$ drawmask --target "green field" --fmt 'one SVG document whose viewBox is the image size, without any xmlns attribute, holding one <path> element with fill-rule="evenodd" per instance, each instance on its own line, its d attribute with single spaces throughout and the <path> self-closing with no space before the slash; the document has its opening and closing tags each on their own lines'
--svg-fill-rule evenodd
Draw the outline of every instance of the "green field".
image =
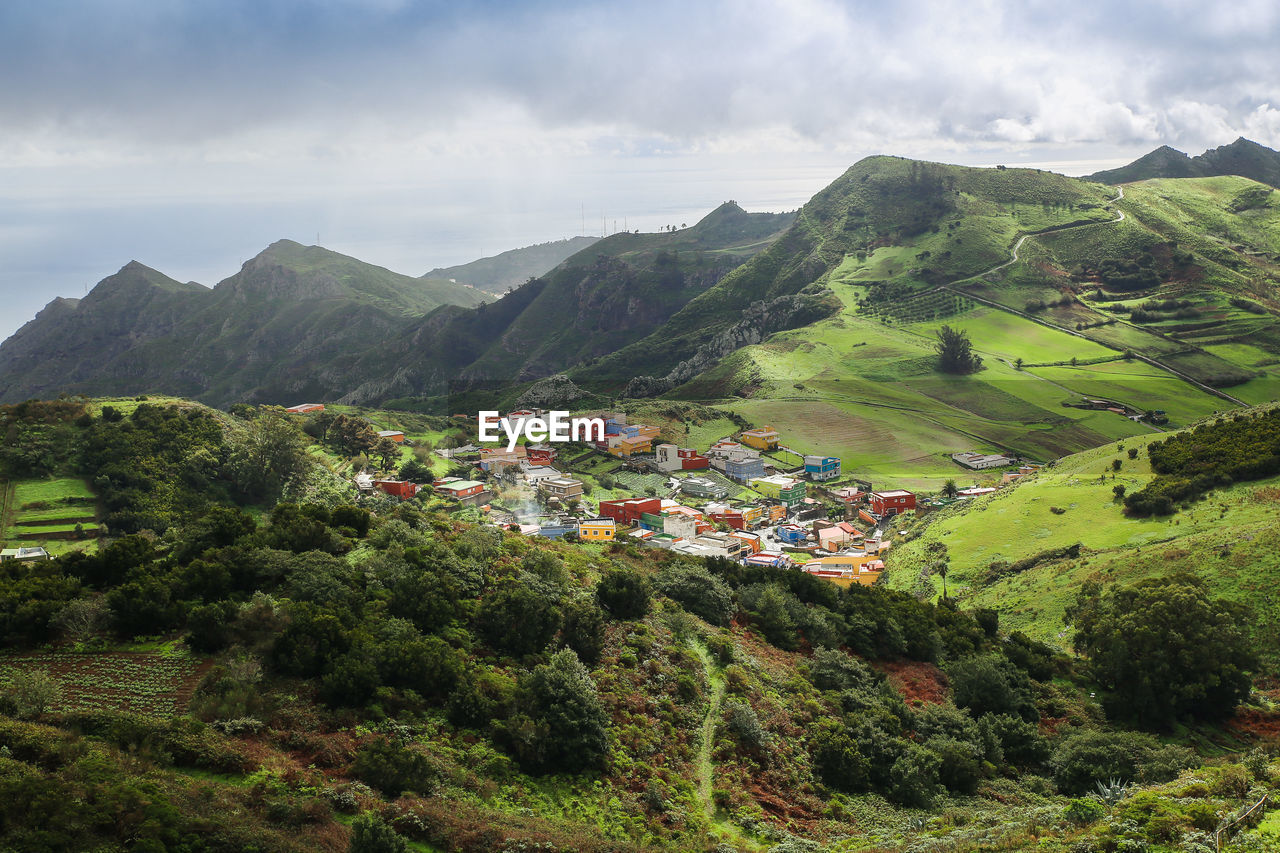
<svg viewBox="0 0 1280 853">
<path fill-rule="evenodd" d="M 752 398 L 719 403 L 755 424 L 771 424 L 783 432 L 783 442 L 801 451 L 841 456 L 844 474 L 907 488 L 934 489 L 951 477 L 965 483 L 975 475 L 951 462 L 950 454 L 966 450 L 1009 451 L 1042 461 L 1153 430 L 1111 413 L 1064 407 L 1085 395 L 1104 396 L 1143 408 L 1164 409 L 1179 424 L 1223 408 L 1227 404 L 1141 362 L 1116 361 L 1072 368 L 1068 363 L 1120 357 L 1116 351 L 993 308 L 977 307 L 949 319 L 890 326 L 860 314 L 857 305 L 865 288 L 836 282 L 832 286 L 847 307 L 840 314 L 800 330 L 777 334 L 764 343 L 746 348 L 681 390 L 691 394 L 749 392 Z M 966 330 L 984 359 L 984 370 L 972 376 L 950 376 L 933 370 L 935 332 L 944 323 Z M 1015 369 L 1013 362 L 1020 358 L 1027 363 L 1064 363 L 1064 367 Z"/>
<path fill-rule="evenodd" d="M 1064 623 L 1064 611 L 1086 579 L 1124 582 L 1186 569 L 1207 579 L 1215 593 L 1250 604 L 1256 610 L 1255 633 L 1273 654 L 1280 646 L 1280 605 L 1273 591 L 1280 586 L 1280 528 L 1274 523 L 1280 511 L 1280 478 L 1243 484 L 1210 493 L 1206 499 L 1169 518 L 1127 518 L 1112 491 L 1119 484 L 1134 492 L 1152 478 L 1144 447 L 1159 436 L 1140 436 L 1061 459 L 1055 465 L 1000 491 L 917 522 L 923 535 L 895 549 L 889 562 L 890 585 L 904 590 L 941 592 L 939 577 L 922 578 L 925 544 L 945 542 L 949 553 L 948 590 L 968 607 L 992 607 L 1000 612 L 1003 626 L 1023 630 L 1060 647 L 1068 645 L 1070 632 Z M 1083 547 L 1078 558 L 1049 558 L 1029 568 L 995 577 L 999 567 L 1079 543 Z M 1138 459 L 1129 460 L 1128 449 L 1139 449 Z M 1122 463 L 1118 473 L 1110 467 L 1117 458 Z"/>
<path fill-rule="evenodd" d="M 100 529 L 96 521 L 95 496 L 83 480 L 71 478 L 22 480 L 11 483 L 0 482 L 0 494 L 4 498 L 0 512 L 0 538 L 7 547 L 34 546 L 44 547 L 49 553 L 55 555 L 74 550 L 88 550 L 96 547 L 96 535 Z M 78 525 L 84 535 L 83 539 L 45 538 L 51 534 L 74 533 Z"/>
</svg>

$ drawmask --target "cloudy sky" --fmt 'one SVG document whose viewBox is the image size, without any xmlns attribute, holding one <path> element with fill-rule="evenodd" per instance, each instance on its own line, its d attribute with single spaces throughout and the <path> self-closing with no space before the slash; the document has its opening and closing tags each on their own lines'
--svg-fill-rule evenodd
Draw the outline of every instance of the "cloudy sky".
<svg viewBox="0 0 1280 853">
<path fill-rule="evenodd" d="M 320 244 L 411 275 L 517 246 L 579 234 L 689 222 L 729 197 L 751 210 L 792 210 L 863 155 L 889 153 L 976 165 L 1027 163 L 1079 175 L 1125 162 L 1162 143 L 1195 153 L 1242 136 L 1280 148 L 1280 5 L 1271 0 L 1210 5 L 1196 2 L 825 2 L 821 0 L 730 0 L 702 2 L 419 2 L 408 0 L 6 0 L 0 8 L 0 338 L 8 335 L 55 295 L 76 296 L 133 258 L 183 280 L 214 284 L 279 237 Z"/>
</svg>

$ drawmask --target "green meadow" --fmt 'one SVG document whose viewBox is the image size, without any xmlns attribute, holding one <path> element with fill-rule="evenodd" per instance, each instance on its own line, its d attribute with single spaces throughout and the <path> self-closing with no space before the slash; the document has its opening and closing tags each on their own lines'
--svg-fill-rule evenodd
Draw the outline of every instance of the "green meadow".
<svg viewBox="0 0 1280 853">
<path fill-rule="evenodd" d="M 1255 632 L 1270 650 L 1280 649 L 1280 602 L 1273 593 L 1280 585 L 1280 478 L 1241 484 L 1220 490 L 1170 517 L 1138 519 L 1125 516 L 1113 490 L 1118 485 L 1131 492 L 1142 488 L 1152 477 L 1145 446 L 1160 436 L 1144 435 L 1072 455 L 993 494 L 923 517 L 907 527 L 911 540 L 893 549 L 888 574 L 891 587 L 918 592 L 941 593 L 942 578 L 927 570 L 926 546 L 937 541 L 946 545 L 949 558 L 948 592 L 969 607 L 991 607 L 1000 612 L 1002 624 L 1063 648 L 1070 643 L 1065 611 L 1085 581 L 1122 582 L 1184 570 L 1204 577 L 1217 594 L 1245 603 L 1256 609 Z M 1055 555 L 1054 550 L 1080 544 L 1079 557 Z M 1043 560 L 1021 570 L 1017 563 L 1039 557 Z M 1131 448 L 1139 451 L 1136 460 L 1128 457 Z"/>
</svg>

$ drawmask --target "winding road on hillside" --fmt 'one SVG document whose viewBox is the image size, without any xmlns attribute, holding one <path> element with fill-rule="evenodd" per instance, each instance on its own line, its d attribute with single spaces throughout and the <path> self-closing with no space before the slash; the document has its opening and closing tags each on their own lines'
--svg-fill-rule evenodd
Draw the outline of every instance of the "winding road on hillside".
<svg viewBox="0 0 1280 853">
<path fill-rule="evenodd" d="M 1010 251 L 1010 259 L 983 272 L 943 285 L 937 289 L 946 290 L 967 297 L 986 306 L 1007 312 L 1047 327 L 1118 351 L 1122 350 L 1069 328 L 1051 322 L 1043 318 L 984 297 L 979 296 L 956 286 L 967 282 L 979 280 L 998 272 L 1018 262 L 1020 258 L 1018 252 L 1027 239 L 1053 233 L 1097 225 L 1118 224 L 1126 219 L 1123 210 L 1115 209 L 1116 218 L 1107 222 L 1089 222 L 1066 225 L 1025 234 L 1016 241 Z M 1199 381 L 1186 373 L 1156 359 L 1130 350 L 1135 359 L 1167 372 L 1207 393 L 1242 407 L 1248 407 L 1247 403 Z M 1113 205 L 1124 199 L 1123 187 L 1117 187 L 1117 196 L 1109 201 L 1107 205 Z"/>
</svg>

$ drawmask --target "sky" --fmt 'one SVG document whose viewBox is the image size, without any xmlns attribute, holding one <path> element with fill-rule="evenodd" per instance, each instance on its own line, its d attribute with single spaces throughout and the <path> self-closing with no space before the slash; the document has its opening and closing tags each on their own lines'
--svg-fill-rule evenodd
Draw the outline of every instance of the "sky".
<svg viewBox="0 0 1280 853">
<path fill-rule="evenodd" d="M 214 285 L 278 238 L 320 245 L 411 275 L 525 245 L 572 236 L 691 223 L 728 198 L 751 210 L 791 211 L 865 155 L 885 153 L 970 165 L 1026 164 L 1077 175 L 1120 165 L 1163 143 L 1194 154 L 1242 136 L 1280 148 L 1280 3 L 1123 2 L 734 0 L 619 2 L 418 2 L 407 0 L 5 0 L 0 5 L 0 340 L 56 296 L 77 297 L 133 259 L 180 279 Z"/>
</svg>

